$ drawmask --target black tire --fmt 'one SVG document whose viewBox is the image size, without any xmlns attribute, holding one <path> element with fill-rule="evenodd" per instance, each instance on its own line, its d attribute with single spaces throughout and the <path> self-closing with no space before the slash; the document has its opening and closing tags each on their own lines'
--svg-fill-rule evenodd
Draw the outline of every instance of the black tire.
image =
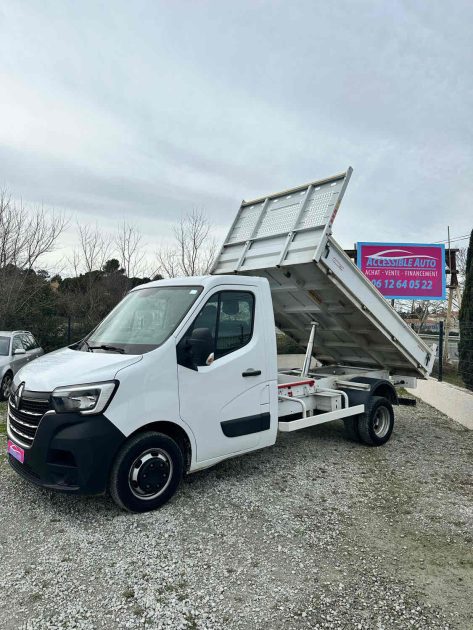
<svg viewBox="0 0 473 630">
<path fill-rule="evenodd" d="M 366 444 L 372 446 L 380 446 L 386 443 L 390 439 L 394 425 L 394 412 L 391 402 L 386 398 L 378 396 L 371 396 L 365 404 L 365 412 L 358 417 L 358 428 L 361 441 Z"/>
<path fill-rule="evenodd" d="M 111 471 L 109 486 L 110 493 L 113 499 L 118 506 L 131 512 L 138 513 L 154 510 L 162 506 L 174 495 L 182 478 L 184 467 L 184 459 L 183 454 L 177 443 L 167 435 L 156 432 L 148 431 L 131 437 L 122 447 L 117 455 Z"/>
<path fill-rule="evenodd" d="M 353 417 L 347 418 L 343 420 L 344 424 L 344 428 L 346 437 L 350 440 L 356 442 L 361 442 L 360 437 L 358 425 L 358 415 Z"/>
<path fill-rule="evenodd" d="M 4 401 L 8 399 L 13 379 L 13 375 L 11 372 L 7 372 L 3 377 L 0 386 L 0 401 Z"/>
</svg>

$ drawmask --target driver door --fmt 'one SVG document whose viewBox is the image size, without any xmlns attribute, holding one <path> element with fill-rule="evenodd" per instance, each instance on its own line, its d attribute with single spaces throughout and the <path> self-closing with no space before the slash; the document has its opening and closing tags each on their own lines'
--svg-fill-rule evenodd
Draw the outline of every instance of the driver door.
<svg viewBox="0 0 473 630">
<path fill-rule="evenodd" d="M 265 351 L 264 334 L 258 300 L 257 287 L 252 286 L 236 288 L 231 286 L 219 288 L 207 301 L 177 346 L 180 416 L 192 428 L 196 441 L 197 449 L 196 458 L 199 462 L 258 448 L 265 431 L 270 430 L 269 390 Z"/>
</svg>

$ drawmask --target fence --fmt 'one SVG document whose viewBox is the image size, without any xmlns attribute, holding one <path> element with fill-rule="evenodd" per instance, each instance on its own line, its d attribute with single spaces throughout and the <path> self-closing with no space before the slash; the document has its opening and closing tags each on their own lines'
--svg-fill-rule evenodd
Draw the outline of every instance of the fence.
<svg viewBox="0 0 473 630">
<path fill-rule="evenodd" d="M 445 335 L 444 323 L 440 322 L 439 328 L 438 332 L 426 331 L 420 330 L 419 335 L 428 345 L 437 344 L 437 353 L 432 376 L 436 377 L 440 381 L 444 380 L 452 384 L 473 389 L 473 324 L 462 325 L 460 331 L 450 331 L 447 339 Z"/>
<path fill-rule="evenodd" d="M 82 318 L 70 316 L 61 316 L 52 314 L 46 317 L 32 321 L 24 320 L 16 324 L 13 328 L 27 330 L 31 331 L 45 351 L 48 352 L 64 347 L 81 339 L 93 329 L 97 322 L 92 323 Z"/>
</svg>

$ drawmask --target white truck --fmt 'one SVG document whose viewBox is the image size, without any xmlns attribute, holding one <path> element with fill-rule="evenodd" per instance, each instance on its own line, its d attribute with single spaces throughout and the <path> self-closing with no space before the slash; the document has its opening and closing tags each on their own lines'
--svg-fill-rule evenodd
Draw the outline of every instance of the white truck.
<svg viewBox="0 0 473 630">
<path fill-rule="evenodd" d="M 44 487 L 73 493 L 98 494 L 109 490 L 114 500 L 126 510 L 141 512 L 158 508 L 174 494 L 183 474 L 206 468 L 228 458 L 274 445 L 279 431 L 289 432 L 336 420 L 343 420 L 349 437 L 372 447 L 388 442 L 394 423 L 393 406 L 399 403 L 395 385 L 415 386 L 415 379 L 428 376 L 436 354 L 401 319 L 373 285 L 358 270 L 331 236 L 332 225 L 352 171 L 242 204 L 209 276 L 156 281 L 134 288 L 98 326 L 79 343 L 47 355 L 22 369 L 15 377 L 9 402 L 7 423 L 9 463 L 27 480 Z M 278 371 L 275 326 L 308 348 L 304 364 L 297 369 Z"/>
</svg>

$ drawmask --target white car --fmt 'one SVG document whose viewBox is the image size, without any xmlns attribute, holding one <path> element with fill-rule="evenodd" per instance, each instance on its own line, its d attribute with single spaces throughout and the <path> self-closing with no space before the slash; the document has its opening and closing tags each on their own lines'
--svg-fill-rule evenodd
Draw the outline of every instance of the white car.
<svg viewBox="0 0 473 630">
<path fill-rule="evenodd" d="M 44 354 L 43 350 L 39 345 L 30 331 L 0 331 L 0 401 L 8 398 L 10 391 L 13 378 L 17 371 L 29 362 Z"/>
</svg>

